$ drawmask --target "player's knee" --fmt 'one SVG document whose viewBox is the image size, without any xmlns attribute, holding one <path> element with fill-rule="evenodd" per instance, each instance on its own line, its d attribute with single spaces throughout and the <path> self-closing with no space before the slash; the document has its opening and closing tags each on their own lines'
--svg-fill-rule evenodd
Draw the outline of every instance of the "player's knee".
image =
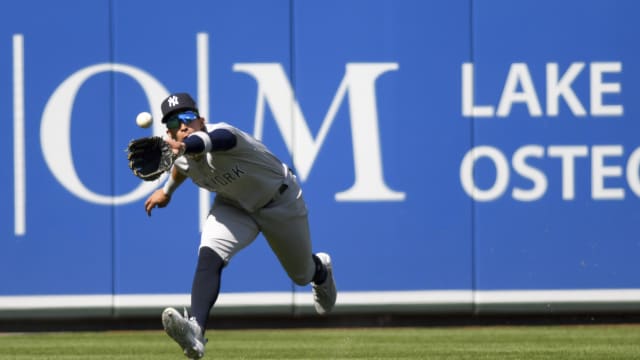
<svg viewBox="0 0 640 360">
<path fill-rule="evenodd" d="M 197 267 L 196 271 L 206 271 L 210 269 L 216 271 L 220 271 L 224 265 L 224 261 L 215 251 L 208 247 L 201 247 L 199 253 Z"/>
</svg>

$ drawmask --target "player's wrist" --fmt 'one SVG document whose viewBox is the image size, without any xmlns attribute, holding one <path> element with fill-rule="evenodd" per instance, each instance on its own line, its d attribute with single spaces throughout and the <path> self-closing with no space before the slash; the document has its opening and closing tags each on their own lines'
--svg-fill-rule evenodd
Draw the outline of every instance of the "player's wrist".
<svg viewBox="0 0 640 360">
<path fill-rule="evenodd" d="M 162 190 L 166 196 L 171 197 L 173 193 L 177 188 L 179 184 L 172 178 L 174 177 L 170 175 L 164 185 L 162 189 Z"/>
<path fill-rule="evenodd" d="M 185 154 L 187 147 L 185 143 L 183 142 L 179 142 L 179 148 L 177 153 L 177 157 L 179 157 Z"/>
</svg>

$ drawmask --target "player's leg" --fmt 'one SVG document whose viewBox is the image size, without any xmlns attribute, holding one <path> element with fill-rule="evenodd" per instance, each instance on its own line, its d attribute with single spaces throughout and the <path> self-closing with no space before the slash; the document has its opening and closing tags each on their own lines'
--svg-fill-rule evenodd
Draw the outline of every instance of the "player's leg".
<svg viewBox="0 0 640 360">
<path fill-rule="evenodd" d="M 222 268 L 237 252 L 249 244 L 256 238 L 258 231 L 257 224 L 244 212 L 219 200 L 216 200 L 204 225 L 202 233 L 197 265 L 192 285 L 191 304 L 192 317 L 185 312 L 184 316 L 174 309 L 169 308 L 164 311 L 162 317 L 164 327 L 167 334 L 179 344 L 188 358 L 199 359 L 204 355 L 204 346 L 206 342 L 204 336 L 210 311 L 218 297 L 220 286 Z"/>
<path fill-rule="evenodd" d="M 275 199 L 269 206 L 260 210 L 254 214 L 255 219 L 272 250 L 291 279 L 298 285 L 306 285 L 314 278 L 316 266 L 312 256 L 312 247 L 309 226 L 307 216 L 307 209 L 301 194 L 296 182 L 290 181 L 289 188 Z"/>
<path fill-rule="evenodd" d="M 262 232 L 290 278 L 298 285 L 305 285 L 312 281 L 317 311 L 322 314 L 329 312 L 334 306 L 336 299 L 336 289 L 333 277 L 331 260 L 328 254 L 321 253 L 313 255 L 306 205 L 302 196 L 302 192 L 295 178 L 291 177 L 288 183 L 289 187 L 283 194 L 275 199 L 271 205 L 259 211 L 255 215 L 256 220 L 259 224 Z"/>
<path fill-rule="evenodd" d="M 210 311 L 217 299 L 220 287 L 222 269 L 238 251 L 250 244 L 256 237 L 259 231 L 256 223 L 247 213 L 216 198 L 203 227 L 197 267 L 194 276 L 191 295 L 191 312 L 205 332 Z"/>
<path fill-rule="evenodd" d="M 203 333 L 206 329 L 209 312 L 218 298 L 220 287 L 221 274 L 224 262 L 220 256 L 209 247 L 204 246 L 199 249 L 198 261 L 192 284 L 191 295 L 191 313 L 196 319 Z"/>
</svg>

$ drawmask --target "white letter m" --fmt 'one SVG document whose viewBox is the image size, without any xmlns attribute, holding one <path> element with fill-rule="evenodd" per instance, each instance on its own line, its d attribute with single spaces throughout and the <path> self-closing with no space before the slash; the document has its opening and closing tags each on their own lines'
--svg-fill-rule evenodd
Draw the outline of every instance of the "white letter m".
<svg viewBox="0 0 640 360">
<path fill-rule="evenodd" d="M 295 98 L 293 89 L 283 68 L 279 63 L 238 63 L 233 66 L 234 71 L 247 73 L 255 79 L 258 85 L 254 135 L 258 140 L 262 138 L 265 100 L 270 107 L 280 132 L 291 155 L 298 175 L 302 181 L 306 180 L 342 102 L 348 91 L 354 159 L 355 182 L 351 188 L 335 195 L 336 201 L 404 201 L 405 193 L 389 189 L 384 181 L 380 143 L 375 86 L 376 79 L 385 72 L 398 69 L 398 63 L 348 63 L 342 80 L 315 139 L 311 133 L 298 103 Z"/>
</svg>

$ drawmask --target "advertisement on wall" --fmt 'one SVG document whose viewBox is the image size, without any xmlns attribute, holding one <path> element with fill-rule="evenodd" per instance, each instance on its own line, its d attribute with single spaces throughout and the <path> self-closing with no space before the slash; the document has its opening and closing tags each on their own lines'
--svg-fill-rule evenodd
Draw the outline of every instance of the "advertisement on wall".
<svg viewBox="0 0 640 360">
<path fill-rule="evenodd" d="M 11 11 L 0 14 L 0 104 L 7 125 L 0 135 L 0 157 L 7 167 L 0 179 L 0 313 L 37 309 L 94 309 L 95 313 L 116 314 L 188 303 L 202 224 L 214 196 L 188 182 L 177 191 L 168 207 L 146 215 L 143 201 L 165 181 L 142 182 L 130 173 L 124 149 L 132 138 L 165 134 L 159 103 L 171 92 L 191 92 L 207 122 L 228 122 L 261 140 L 297 173 L 308 205 L 314 251 L 331 252 L 339 294 L 336 311 L 346 313 L 364 310 L 487 312 L 522 309 L 640 308 L 640 266 L 636 260 L 640 247 L 634 231 L 640 212 L 640 152 L 635 98 L 640 92 L 639 54 L 632 45 L 640 31 L 633 17 L 639 6 L 632 1 L 582 3 L 579 14 L 571 2 L 535 1 L 305 1 L 285 0 L 222 2 L 188 1 L 179 12 L 171 1 L 29 1 L 10 4 Z M 261 236 L 225 267 L 219 304 L 222 311 L 307 312 L 312 302 L 310 288 L 294 286 Z M 137 128 L 134 117 L 146 110 L 156 119 L 150 129 Z"/>
</svg>

